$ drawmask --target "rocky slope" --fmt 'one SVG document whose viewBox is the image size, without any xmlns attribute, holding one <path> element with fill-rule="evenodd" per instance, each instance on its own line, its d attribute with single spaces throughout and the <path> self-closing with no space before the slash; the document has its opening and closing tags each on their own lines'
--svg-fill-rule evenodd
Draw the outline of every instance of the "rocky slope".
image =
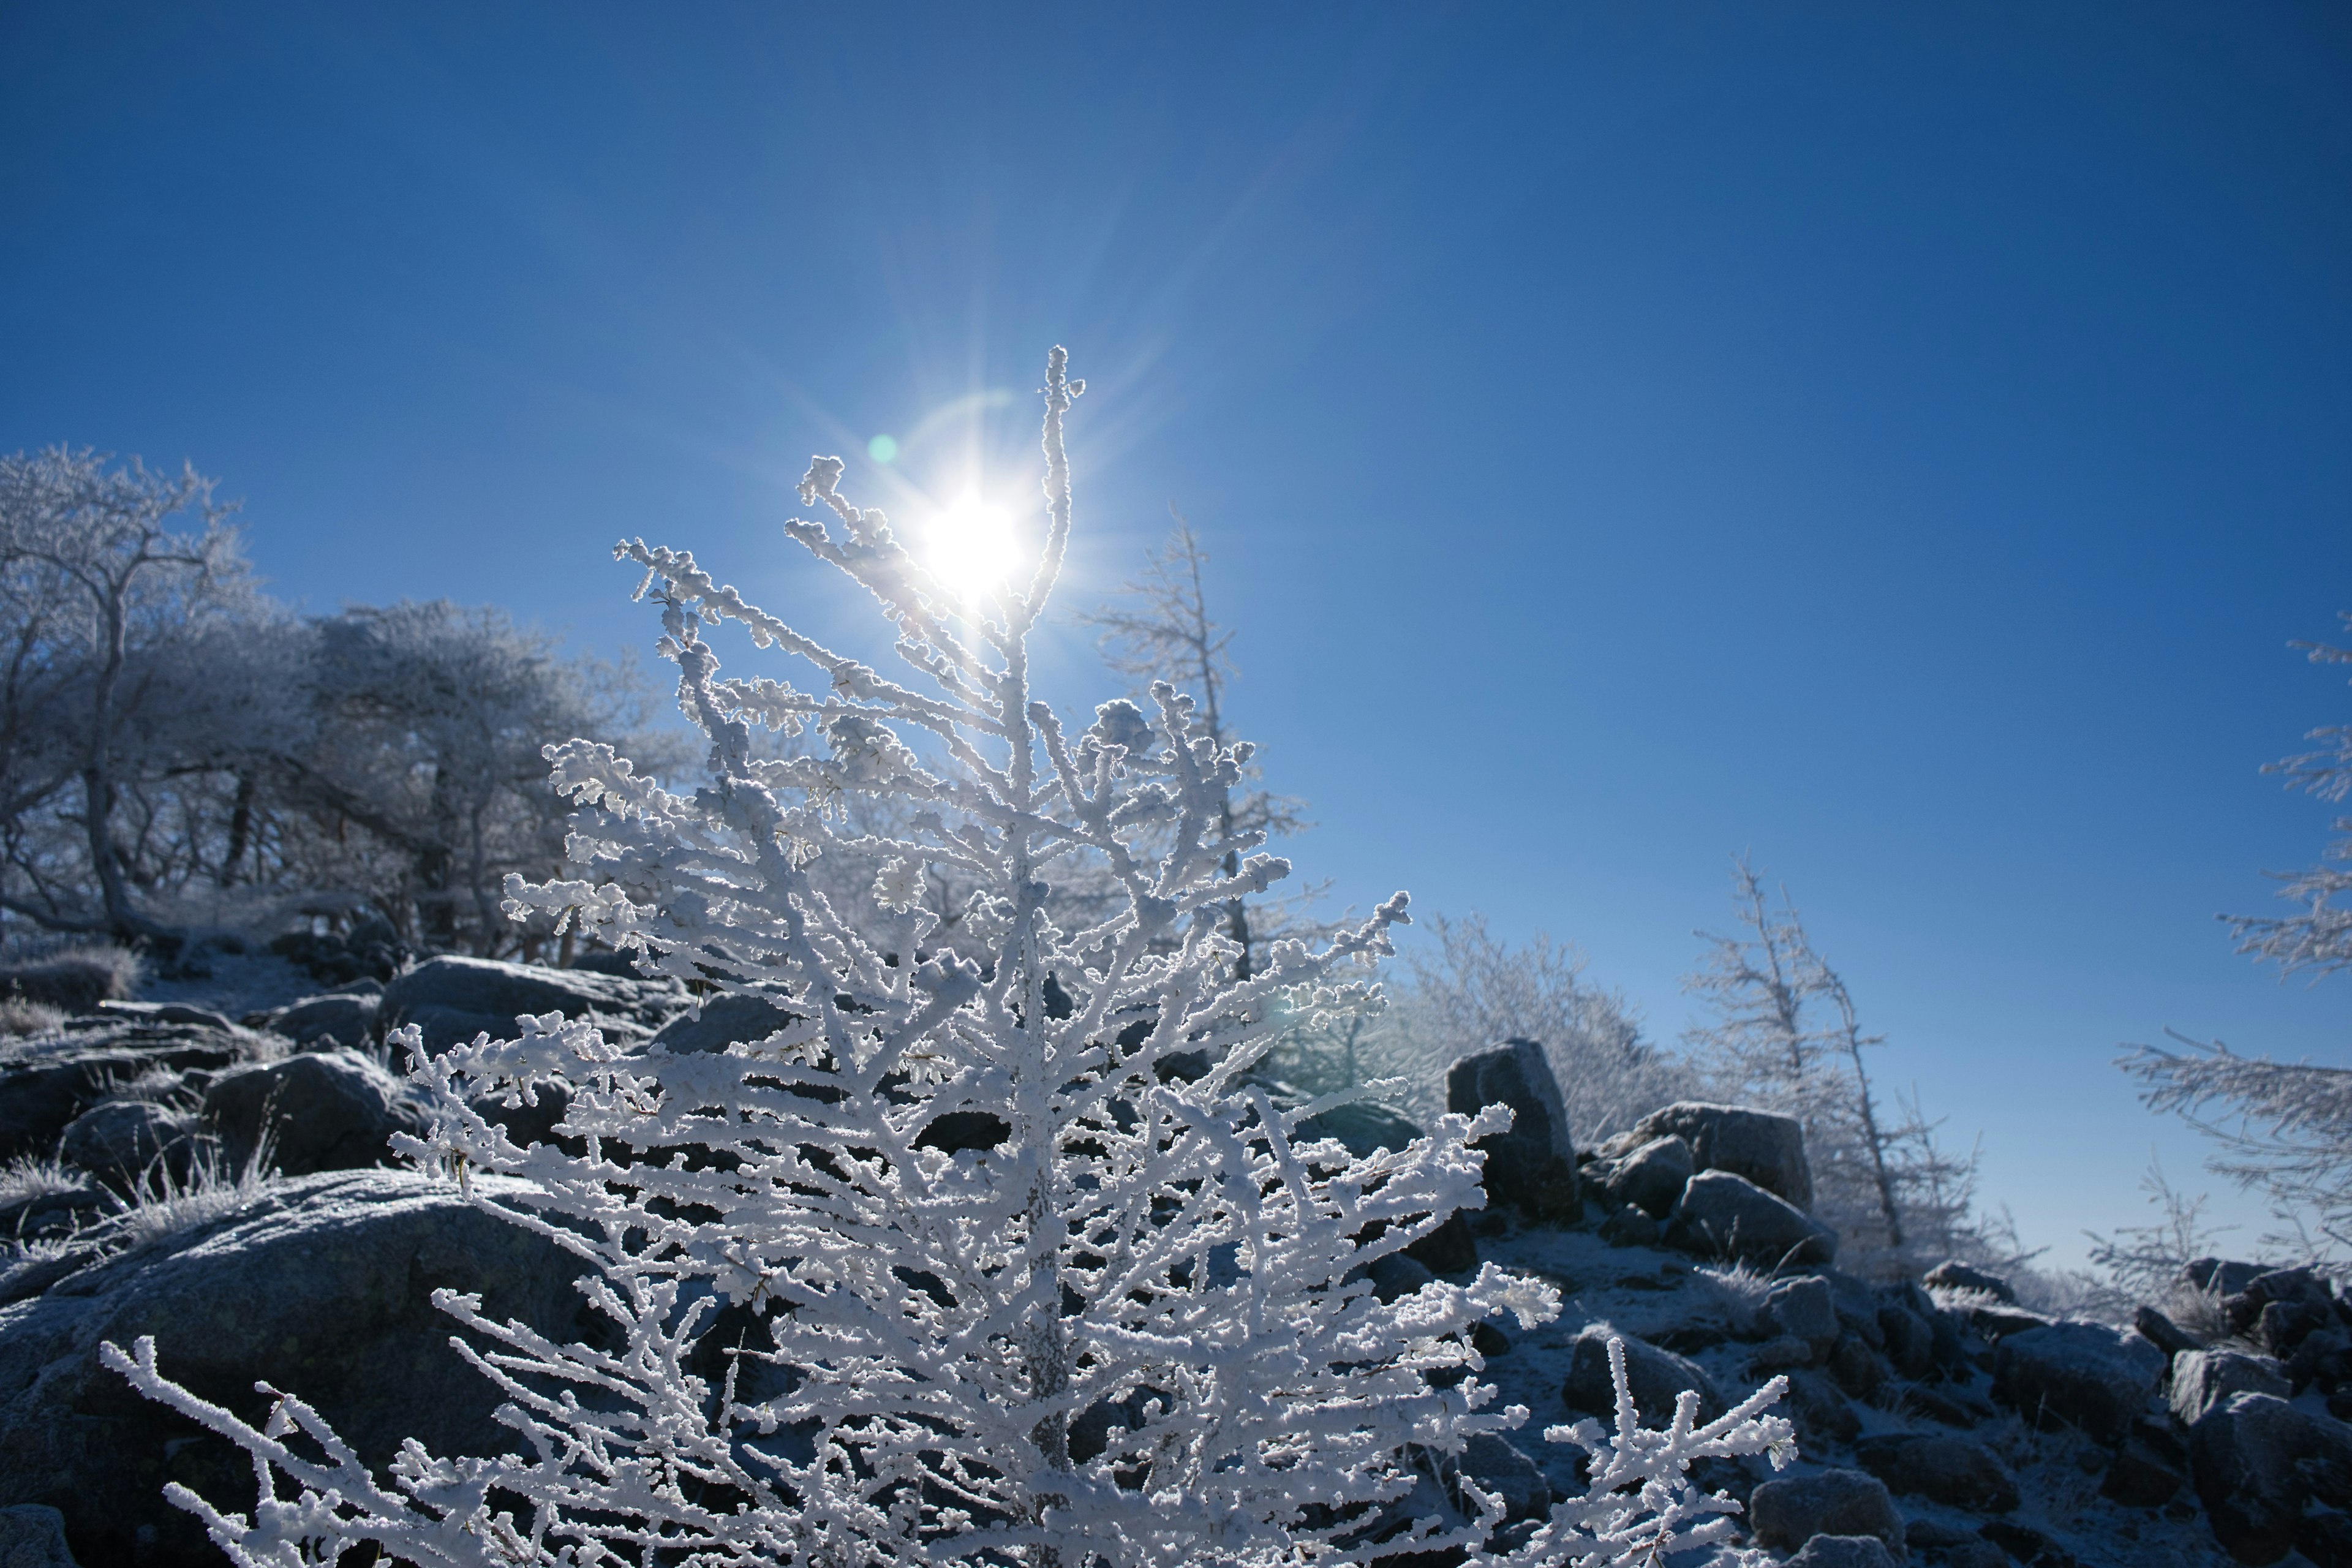
<svg viewBox="0 0 2352 1568">
<path fill-rule="evenodd" d="M 1486 1378 L 1533 1414 L 1516 1441 L 1486 1440 L 1433 1469 L 1422 1504 L 1442 1508 L 1463 1473 L 1509 1498 L 1516 1532 L 1577 1481 L 1568 1448 L 1541 1443 L 1541 1428 L 1607 1407 L 1606 1337 L 1626 1339 L 1641 1410 L 1662 1420 L 1685 1388 L 1715 1409 L 1785 1373 L 1804 1458 L 1787 1474 L 1721 1462 L 1705 1481 L 1744 1500 L 1753 1542 L 1801 1564 L 2097 1565 L 2352 1561 L 2352 1309 L 2311 1273 L 2205 1259 L 2131 1328 L 2044 1321 L 2019 1309 L 2002 1281 L 1952 1264 L 1920 1281 L 1869 1282 L 1837 1269 L 1838 1237 L 1811 1215 L 1811 1180 L 1795 1123 L 1744 1108 L 1669 1105 L 1601 1150 L 1575 1151 L 1541 1052 L 1516 1041 L 1456 1067 L 1447 1087 L 1457 1110 L 1504 1100 L 1517 1120 L 1488 1145 L 1488 1205 L 1369 1271 L 1384 1297 L 1489 1261 L 1551 1280 L 1567 1304 L 1559 1322 L 1526 1333 L 1480 1330 Z M 217 1563 L 217 1554 L 159 1495 L 175 1479 L 235 1507 L 249 1501 L 249 1475 L 225 1445 L 139 1398 L 95 1363 L 96 1344 L 153 1333 L 168 1372 L 257 1421 L 263 1378 L 299 1390 L 373 1459 L 412 1433 L 440 1452 L 482 1452 L 499 1440 L 488 1384 L 453 1350 L 429 1292 L 448 1284 L 565 1339 L 583 1331 L 570 1258 L 390 1161 L 386 1141 L 415 1118 L 377 1045 L 394 1022 L 417 1022 L 436 1040 L 507 1027 L 520 1011 L 593 1017 L 611 1038 L 711 1050 L 761 1022 L 717 1008 L 692 1019 L 677 990 L 623 976 L 445 959 L 232 1020 L 187 1003 L 106 1005 L 0 1054 L 0 1227 L 16 1239 L 0 1276 L 0 1544 L 62 1563 L 57 1531 L 84 1564 Z M 1363 1152 L 1419 1135 L 1393 1112 L 1358 1104 L 1307 1126 Z M 1074 1425 L 1074 1449 L 1121 1414 L 1106 1407 Z"/>
</svg>

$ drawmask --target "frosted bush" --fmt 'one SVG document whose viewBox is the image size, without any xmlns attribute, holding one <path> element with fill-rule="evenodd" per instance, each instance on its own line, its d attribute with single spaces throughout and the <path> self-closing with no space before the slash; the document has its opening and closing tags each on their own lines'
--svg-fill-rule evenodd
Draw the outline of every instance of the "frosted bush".
<svg viewBox="0 0 2352 1568">
<path fill-rule="evenodd" d="M 561 1345 L 446 1289 L 434 1299 L 474 1336 L 452 1342 L 502 1391 L 515 1452 L 494 1459 L 436 1458 L 412 1443 L 377 1477 L 292 1393 L 263 1385 L 272 1413 L 259 1428 L 171 1384 L 147 1340 L 108 1363 L 254 1457 L 261 1497 L 245 1516 L 172 1489 L 239 1564 L 330 1561 L 364 1542 L 408 1563 L 758 1563 L 1328 1564 L 1485 1543 L 1503 1521 L 1499 1498 L 1471 1521 L 1402 1513 L 1421 1458 L 1526 1423 L 1524 1407 L 1495 1408 L 1469 1331 L 1498 1313 L 1530 1328 L 1558 1315 L 1556 1292 L 1494 1268 L 1382 1304 L 1360 1271 L 1482 1200 L 1474 1140 L 1508 1125 L 1500 1106 L 1367 1159 L 1293 1131 L 1345 1094 L 1283 1110 L 1246 1074 L 1286 1016 L 1339 1004 L 1344 976 L 1386 954 L 1402 894 L 1322 945 L 1273 942 L 1243 979 L 1223 916 L 1289 872 L 1215 807 L 1251 754 L 1206 734 L 1189 698 L 1157 683 L 1150 710 L 1112 701 L 1076 732 L 1030 691 L 1026 644 L 1061 566 L 1071 515 L 1061 422 L 1079 390 L 1055 350 L 1045 385 L 1046 529 L 1026 586 L 965 598 L 903 549 L 886 519 L 839 494 L 840 460 L 814 459 L 800 491 L 837 522 L 793 521 L 786 533 L 879 601 L 914 687 L 828 649 L 747 603 L 683 552 L 629 541 L 688 713 L 709 742 L 709 778 L 691 794 L 664 789 L 602 744 L 551 748 L 557 784 L 577 802 L 566 879 L 508 884 L 508 910 L 568 924 L 714 994 L 772 1004 L 765 1037 L 693 1055 L 607 1043 L 593 1025 L 551 1015 L 428 1058 L 413 1031 L 401 1037 L 435 1124 L 404 1151 L 463 1183 L 472 1200 L 584 1259 L 598 1342 Z M 1704 1456 L 1790 1451 L 1774 1385 L 1704 1428 L 1687 1403 L 1664 1433 L 1636 1425 L 1620 1369 L 1618 1426 L 1551 1429 L 1591 1453 L 1592 1492 L 1559 1506 L 1513 1562 L 1601 1564 L 1725 1538 L 1736 1503 L 1698 1494 L 1683 1471 Z M 815 689 L 725 678 L 704 632 L 728 621 L 816 669 Z M 514 1143 L 474 1108 L 555 1092 L 582 1154 Z M 1049 881 L 1088 864 L 1119 891 L 1089 923 L 1058 926 Z M 917 891 L 937 866 L 974 888 L 950 950 Z M 754 727 L 820 736 L 822 748 L 754 747 Z M 896 798 L 903 815 L 845 810 L 859 796 Z"/>
</svg>

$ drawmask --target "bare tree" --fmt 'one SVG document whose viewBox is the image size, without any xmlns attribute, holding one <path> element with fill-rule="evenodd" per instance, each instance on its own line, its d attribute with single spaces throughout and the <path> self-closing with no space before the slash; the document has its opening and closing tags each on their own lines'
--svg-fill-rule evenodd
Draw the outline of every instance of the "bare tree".
<svg viewBox="0 0 2352 1568">
<path fill-rule="evenodd" d="M 1864 1030 L 1847 982 L 1815 951 L 1785 888 L 1775 909 L 1754 866 L 1743 857 L 1735 863 L 1733 899 L 1741 930 L 1734 936 L 1697 932 L 1711 946 L 1703 968 L 1685 980 L 1685 990 L 1704 998 L 1717 1016 L 1685 1034 L 1696 1066 L 1718 1098 L 1763 1106 L 1797 1118 L 1804 1126 L 1820 1209 L 1844 1233 L 1851 1252 L 1875 1252 L 1888 1268 L 1904 1268 L 1970 1248 L 1968 1212 L 1974 1196 L 1975 1163 L 1942 1150 L 1915 1096 L 1897 1120 L 1885 1117 L 1864 1054 L 1885 1040 Z"/>
<path fill-rule="evenodd" d="M 1143 573 L 1118 590 L 1132 607 L 1107 606 L 1077 616 L 1081 624 L 1097 627 L 1107 665 L 1137 682 L 1166 678 L 1197 691 L 1192 732 L 1222 750 L 1232 743 L 1223 712 L 1224 690 L 1237 672 L 1228 651 L 1234 633 L 1213 620 L 1206 610 L 1204 572 L 1209 556 L 1187 521 L 1171 506 L 1176 526 L 1160 550 L 1146 552 Z M 1236 793 L 1220 788 L 1216 804 L 1223 868 L 1228 878 L 1237 875 L 1243 858 L 1273 837 L 1293 834 L 1311 826 L 1302 817 L 1300 801 L 1255 788 Z M 1268 933 L 1254 927 L 1247 901 L 1238 894 L 1227 901 L 1224 921 L 1227 933 L 1241 950 L 1235 978 L 1246 979 L 1254 973 L 1255 953 Z M 1244 743 L 1243 764 L 1254 775 L 1254 749 Z"/>
</svg>

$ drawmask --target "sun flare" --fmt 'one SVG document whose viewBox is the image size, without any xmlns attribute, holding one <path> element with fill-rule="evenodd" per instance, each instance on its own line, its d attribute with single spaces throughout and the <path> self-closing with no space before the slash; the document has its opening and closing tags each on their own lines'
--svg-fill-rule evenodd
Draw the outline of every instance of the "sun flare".
<svg viewBox="0 0 2352 1568">
<path fill-rule="evenodd" d="M 933 519 L 927 531 L 926 561 L 930 572 L 944 586 L 969 603 L 1002 587 L 1017 565 L 1018 547 L 1007 511 L 968 493 Z"/>
</svg>

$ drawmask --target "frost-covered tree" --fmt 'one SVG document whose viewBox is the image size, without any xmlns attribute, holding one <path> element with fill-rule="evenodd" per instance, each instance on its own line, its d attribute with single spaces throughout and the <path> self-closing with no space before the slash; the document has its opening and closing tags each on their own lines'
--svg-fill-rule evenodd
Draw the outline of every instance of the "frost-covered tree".
<svg viewBox="0 0 2352 1568">
<path fill-rule="evenodd" d="M 0 626 L 8 667 L 0 679 L 0 788 L 16 886 L 0 893 L 0 904 L 52 930 L 104 933 L 126 942 L 163 933 L 136 905 L 118 828 L 126 748 L 154 745 L 157 728 L 184 728 L 185 718 L 164 705 L 143 702 L 140 673 L 169 669 L 168 645 L 242 602 L 252 592 L 227 507 L 213 500 L 214 483 L 186 468 L 174 476 L 61 447 L 0 458 Z M 43 807 L 57 807 L 68 782 L 79 787 L 70 813 L 55 808 L 37 819 L 52 832 L 25 831 Z M 78 844 L 55 829 L 70 826 Z M 173 526 L 184 513 L 194 526 Z"/>
<path fill-rule="evenodd" d="M 2221 1044 L 2182 1040 L 2183 1051 L 2147 1045 L 2129 1052 L 2119 1064 L 2142 1084 L 2142 1098 L 2153 1110 L 2177 1113 L 2217 1142 L 2213 1169 L 2266 1194 L 2282 1219 L 2306 1231 L 2338 1261 L 2352 1252 L 2352 1069 L 2237 1055 Z M 2298 914 L 2283 918 L 2229 917 L 2242 953 L 2280 965 L 2283 973 L 2310 973 L 2315 980 L 2352 969 L 2352 910 L 2343 903 L 2352 886 L 2352 816 L 2332 822 L 2338 835 L 2320 866 L 2283 876 L 2282 896 L 2304 906 Z M 2315 748 L 2264 767 L 2331 805 L 2352 797 L 2352 725 L 2333 725 L 2309 731 Z M 2352 665 L 2352 649 L 2304 641 L 2295 644 L 2315 665 Z"/>
<path fill-rule="evenodd" d="M 1450 1117 L 1410 1148 L 1356 1159 L 1336 1142 L 1293 1142 L 1299 1118 L 1247 1079 L 1279 999 L 1305 1006 L 1388 950 L 1402 894 L 1320 947 L 1278 941 L 1244 980 L 1224 922 L 1229 899 L 1275 883 L 1287 866 L 1255 854 L 1227 872 L 1218 798 L 1240 780 L 1249 752 L 1202 734 L 1191 696 L 1155 683 L 1150 710 L 1115 700 L 1075 730 L 1031 689 L 1027 645 L 1063 563 L 1072 512 L 1062 421 L 1081 387 L 1055 350 L 1045 384 L 1045 523 L 1026 584 L 971 602 L 934 580 L 881 516 L 839 493 L 840 460 L 813 460 L 800 494 L 831 518 L 787 523 L 790 538 L 872 595 L 893 626 L 903 681 L 824 646 L 751 605 L 682 551 L 625 542 L 709 754 L 707 781 L 689 794 L 656 787 L 604 743 L 554 748 L 556 779 L 577 804 L 570 879 L 508 884 L 514 910 L 556 914 L 767 1016 L 748 1039 L 695 1055 L 608 1045 L 595 1028 L 551 1016 L 416 1063 L 436 1121 L 409 1152 L 464 1181 L 474 1200 L 582 1258 L 601 1339 L 559 1345 L 446 1290 L 436 1299 L 476 1336 L 467 1356 L 506 1393 L 517 1452 L 487 1461 L 433 1458 L 411 1445 L 386 1478 L 372 1476 L 289 1391 L 257 1427 L 171 1386 L 149 1341 L 110 1363 L 254 1455 L 264 1495 L 241 1517 L 175 1490 L 240 1564 L 326 1561 L 365 1542 L 406 1563 L 1183 1565 L 1353 1563 L 1407 1551 L 1478 1550 L 1504 1516 L 1493 1497 L 1467 1522 L 1402 1507 L 1431 1458 L 1528 1416 L 1493 1405 L 1470 1330 L 1496 1312 L 1532 1325 L 1558 1310 L 1551 1288 L 1494 1268 L 1382 1304 L 1358 1271 L 1478 1200 L 1478 1138 L 1508 1116 Z M 1591 1490 L 1558 1506 L 1517 1561 L 1616 1564 L 1725 1535 L 1736 1503 L 1696 1492 L 1684 1468 L 1702 1455 L 1790 1451 L 1771 1385 L 1704 1428 L 1687 1394 L 1663 1431 L 1636 1422 L 1620 1364 L 1618 1426 L 1552 1429 L 1590 1454 Z M 972 879 L 982 955 L 940 949 L 919 892 L 922 868 L 941 861 Z M 474 1108 L 553 1093 L 581 1154 L 513 1142 Z M 773 677 L 722 678 L 710 636 L 728 623 L 814 669 L 807 690 Z M 1092 858 L 1122 889 L 1118 909 L 1078 929 L 1053 920 L 1052 880 Z M 840 808 L 862 794 L 912 803 L 903 837 L 866 834 Z M 863 867 L 860 919 L 835 906 L 810 871 L 832 858 Z M 811 730 L 824 752 L 763 759 L 756 727 Z"/>
<path fill-rule="evenodd" d="M 1915 1098 L 1890 1115 L 1871 1079 L 1865 1051 L 1884 1044 L 1884 1037 L 1864 1032 L 1848 984 L 1816 951 L 1784 889 L 1777 909 L 1751 862 L 1735 862 L 1733 897 L 1739 930 L 1733 935 L 1697 932 L 1710 946 L 1704 966 L 1684 980 L 1685 990 L 1702 998 L 1716 1016 L 1685 1034 L 1695 1066 L 1717 1098 L 1768 1107 L 1803 1122 L 1819 1211 L 1841 1231 L 1850 1258 L 1874 1257 L 1888 1268 L 1927 1265 L 1970 1247 L 1968 1211 L 1973 1200 L 1974 1162 L 1941 1150 Z"/>
<path fill-rule="evenodd" d="M 1430 918 L 1428 940 L 1405 953 L 1409 980 L 1391 999 L 1371 995 L 1339 1014 L 1289 1055 L 1301 1065 L 1291 1072 L 1317 1086 L 1385 1079 L 1401 1079 L 1400 1108 L 1424 1118 L 1443 1111 L 1445 1072 L 1454 1061 L 1510 1037 L 1541 1041 L 1566 1100 L 1571 1135 L 1586 1147 L 1627 1128 L 1641 1116 L 1690 1092 L 1696 1081 L 1685 1067 L 1643 1038 L 1638 1019 L 1620 992 L 1590 982 L 1581 952 L 1542 932 L 1517 946 L 1493 934 L 1484 916 L 1475 912 L 1457 919 Z"/>
<path fill-rule="evenodd" d="M 1166 678 L 1197 695 L 1192 720 L 1197 732 L 1222 749 L 1234 742 L 1224 713 L 1225 691 L 1237 672 L 1229 650 L 1234 632 L 1210 617 L 1204 576 L 1209 555 L 1187 519 L 1171 506 L 1176 526 L 1160 550 L 1146 552 L 1144 570 L 1118 591 L 1126 602 L 1081 615 L 1080 622 L 1097 627 L 1106 662 L 1117 672 L 1141 684 Z M 1226 844 L 1223 861 L 1227 877 L 1236 876 L 1243 854 L 1273 837 L 1294 834 L 1307 828 L 1301 801 L 1260 788 L 1254 763 L 1235 784 L 1217 789 L 1217 826 Z M 1248 979 L 1261 945 L 1297 926 L 1297 910 L 1278 905 L 1254 914 L 1248 900 L 1238 893 L 1227 902 L 1226 932 L 1237 946 L 1236 975 Z"/>
</svg>

